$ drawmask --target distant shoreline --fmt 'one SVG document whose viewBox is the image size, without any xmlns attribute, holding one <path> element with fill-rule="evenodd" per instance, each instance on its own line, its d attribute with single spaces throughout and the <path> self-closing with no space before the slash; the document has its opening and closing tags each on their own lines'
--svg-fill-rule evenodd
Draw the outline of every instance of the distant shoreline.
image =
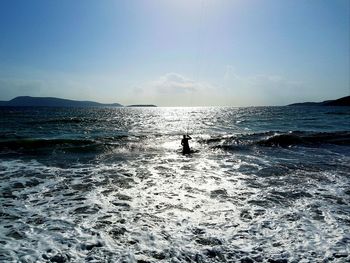
<svg viewBox="0 0 350 263">
<path fill-rule="evenodd" d="M 125 107 L 158 107 L 156 105 L 148 104 L 136 104 L 134 105 L 129 105 Z"/>
<path fill-rule="evenodd" d="M 151 104 L 139 104 L 123 105 L 119 103 L 112 103 L 108 104 L 91 101 L 81 101 L 75 100 L 65 99 L 54 97 L 38 97 L 24 96 L 20 96 L 8 101 L 0 101 L 0 107 L 74 107 L 79 108 L 100 107 L 119 107 L 136 108 L 145 107 L 149 108 L 158 107 L 157 105 Z M 295 103 L 283 106 L 276 106 L 279 107 L 292 107 L 301 106 L 305 107 L 314 106 L 350 106 L 350 96 L 346 96 L 338 99 L 332 100 L 328 100 L 321 102 L 307 102 Z M 242 106 L 245 107 L 261 107 L 259 106 Z M 274 107 L 272 106 L 265 106 L 268 107 Z M 212 105 L 207 107 L 213 107 Z M 231 107 L 236 107 L 235 105 Z"/>
<path fill-rule="evenodd" d="M 119 103 L 112 103 L 108 104 L 100 103 L 92 101 L 82 101 L 66 99 L 59 98 L 53 97 L 38 97 L 24 96 L 20 96 L 8 101 L 0 101 L 0 106 L 5 107 L 78 107 L 84 107 L 82 108 L 91 107 L 157 107 L 156 105 L 148 104 L 142 105 L 144 104 L 137 104 L 126 106 Z"/>
<path fill-rule="evenodd" d="M 311 102 L 295 103 L 287 105 L 288 106 L 350 106 L 350 96 L 346 96 L 335 100 L 328 100 L 321 102 Z"/>
</svg>

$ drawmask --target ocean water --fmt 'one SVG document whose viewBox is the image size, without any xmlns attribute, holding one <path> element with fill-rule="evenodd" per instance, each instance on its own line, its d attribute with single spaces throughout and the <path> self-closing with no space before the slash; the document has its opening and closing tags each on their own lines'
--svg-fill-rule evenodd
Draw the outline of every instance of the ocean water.
<svg viewBox="0 0 350 263">
<path fill-rule="evenodd" d="M 243 108 L 219 107 L 214 108 L 93 108 L 89 109 L 53 108 L 0 108 L 0 262 L 246 262 L 350 262 L 350 107 L 253 107 Z M 189 144 L 194 151 L 191 155 L 182 155 L 180 141 L 186 131 L 193 137 Z"/>
</svg>

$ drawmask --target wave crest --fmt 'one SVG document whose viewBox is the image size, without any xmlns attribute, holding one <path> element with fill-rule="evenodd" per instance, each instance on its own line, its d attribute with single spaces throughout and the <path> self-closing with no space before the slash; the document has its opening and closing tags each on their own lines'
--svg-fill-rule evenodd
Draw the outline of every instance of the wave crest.
<svg viewBox="0 0 350 263">
<path fill-rule="evenodd" d="M 269 132 L 246 134 L 240 134 L 229 136 L 214 137 L 209 139 L 200 140 L 200 143 L 207 144 L 212 148 L 217 148 L 227 150 L 237 150 L 243 147 L 261 146 L 266 147 L 287 147 L 296 146 L 317 147 L 321 147 L 325 145 L 331 145 L 350 146 L 350 132 L 346 131 L 332 132 L 307 132 L 297 131 L 287 132 L 269 131 Z"/>
</svg>

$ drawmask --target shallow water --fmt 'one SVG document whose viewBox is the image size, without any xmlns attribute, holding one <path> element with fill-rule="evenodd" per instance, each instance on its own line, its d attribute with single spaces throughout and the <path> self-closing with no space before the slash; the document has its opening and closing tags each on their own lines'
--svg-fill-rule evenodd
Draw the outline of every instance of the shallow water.
<svg viewBox="0 0 350 263">
<path fill-rule="evenodd" d="M 350 260 L 350 178 L 350 109 L 346 107 L 258 107 L 254 108 L 133 108 L 97 109 L 0 108 L 0 262 L 264 262 L 346 262 Z M 191 155 L 182 156 L 180 143 L 182 135 L 187 132 L 191 134 L 190 146 L 197 151 Z"/>
</svg>

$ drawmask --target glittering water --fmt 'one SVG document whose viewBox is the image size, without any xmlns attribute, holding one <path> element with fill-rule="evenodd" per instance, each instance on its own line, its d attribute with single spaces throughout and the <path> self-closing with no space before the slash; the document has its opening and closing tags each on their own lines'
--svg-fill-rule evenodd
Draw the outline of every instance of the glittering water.
<svg viewBox="0 0 350 263">
<path fill-rule="evenodd" d="M 260 107 L 256 108 L 137 108 L 91 109 L 13 108 L 0 108 L 0 262 L 346 262 L 350 260 L 350 109 L 346 107 Z M 195 152 L 184 157 L 181 153 L 180 138 L 186 131 L 192 135 L 190 145 Z"/>
</svg>

